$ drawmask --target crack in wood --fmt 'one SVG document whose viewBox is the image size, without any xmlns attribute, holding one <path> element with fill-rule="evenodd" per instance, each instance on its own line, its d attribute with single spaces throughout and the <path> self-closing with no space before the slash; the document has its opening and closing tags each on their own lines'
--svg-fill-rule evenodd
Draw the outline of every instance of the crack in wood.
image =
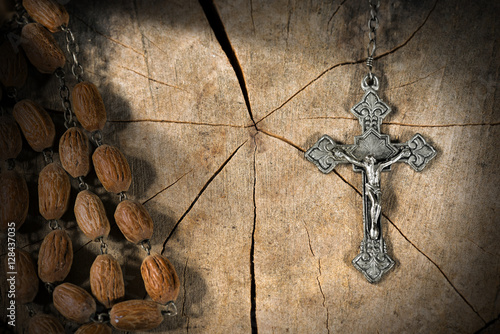
<svg viewBox="0 0 500 334">
<path fill-rule="evenodd" d="M 327 25 L 331 25 L 330 24 L 334 17 L 347 0 L 343 0 L 337 7 L 329 19 Z"/>
<path fill-rule="evenodd" d="M 168 87 L 176 89 L 189 93 L 188 91 L 183 88 L 164 82 L 154 78 L 149 75 L 149 65 L 147 64 L 148 71 L 148 75 L 146 75 L 133 69 L 121 65 L 117 65 L 117 67 L 130 71 L 149 80 L 149 81 L 154 82 L 159 84 L 164 85 Z"/>
<path fill-rule="evenodd" d="M 500 322 L 500 314 L 496 316 L 496 317 L 489 321 L 482 327 L 473 333 L 475 334 L 479 334 L 483 333 L 488 329 L 499 322 Z"/>
<path fill-rule="evenodd" d="M 420 77 L 413 81 L 411 81 L 395 87 L 389 87 L 385 90 L 388 91 L 398 89 L 412 85 L 420 81 L 424 80 L 428 78 L 434 74 L 446 68 L 446 66 L 445 66 L 438 68 L 439 69 L 433 71 L 422 77 Z"/>
<path fill-rule="evenodd" d="M 308 240 L 309 249 L 313 257 L 315 257 L 315 254 L 312 247 L 309 231 L 305 222 L 303 222 L 303 224 L 305 228 Z"/>
<path fill-rule="evenodd" d="M 189 327 L 190 319 L 188 315 L 187 315 L 185 311 L 186 297 L 187 292 L 186 289 L 186 274 L 189 257 L 186 260 L 183 273 L 183 291 L 184 289 L 183 298 L 183 304 L 181 312 L 181 315 L 186 318 L 186 333 L 188 334 L 189 332 Z"/>
<path fill-rule="evenodd" d="M 143 122 L 160 123 L 179 124 L 194 125 L 208 126 L 217 127 L 222 127 L 245 128 L 249 128 L 254 126 L 252 125 L 238 125 L 218 123 L 209 123 L 201 122 L 183 121 L 174 120 L 152 119 L 140 119 L 122 120 L 116 119 L 118 120 L 109 120 L 108 118 L 107 122 L 112 123 L 139 123 Z"/>
<path fill-rule="evenodd" d="M 188 174 L 192 172 L 193 170 L 192 168 L 191 170 L 185 173 L 177 179 L 172 183 L 168 185 L 161 190 L 156 193 L 155 194 L 144 201 L 141 203 L 144 205 L 148 202 L 156 197 L 160 194 L 168 189 L 174 185 Z"/>
<path fill-rule="evenodd" d="M 196 196 L 182 216 L 180 217 L 163 243 L 161 254 L 165 253 L 166 245 L 179 225 L 191 210 L 197 202 L 201 196 L 211 183 L 219 174 L 223 169 L 235 155 L 241 147 L 247 143 L 248 139 L 236 148 L 236 149 L 222 164 L 215 172 L 207 181 Z"/>
<path fill-rule="evenodd" d="M 145 58 L 145 54 L 126 44 L 103 33 L 92 26 L 73 12 L 71 12 L 72 17 L 76 18 L 78 20 L 97 34 L 107 39 L 112 42 L 117 44 L 125 48 L 129 49 Z"/>
<path fill-rule="evenodd" d="M 326 326 L 327 332 L 328 334 L 330 333 L 329 322 L 329 309 L 327 305 L 326 304 L 326 297 L 324 293 L 321 285 L 320 278 L 322 274 L 321 269 L 321 258 L 318 258 L 318 268 L 319 274 L 316 278 L 318 284 L 319 290 L 323 298 L 322 306 L 325 308 L 326 314 Z"/>
<path fill-rule="evenodd" d="M 244 98 L 248 113 L 254 127 L 258 130 L 257 125 L 254 119 L 251 107 L 249 96 L 243 71 L 238 59 L 235 51 L 230 41 L 224 25 L 221 18 L 218 10 L 213 0 L 206 0 L 208 1 L 199 0 L 199 3 L 211 28 L 222 49 L 225 53 L 236 75 Z"/>
<path fill-rule="evenodd" d="M 277 139 L 284 142 L 302 152 L 305 153 L 305 149 L 304 149 L 285 138 L 272 133 L 268 131 L 262 129 L 258 129 L 258 131 L 265 134 L 269 136 Z"/>
<path fill-rule="evenodd" d="M 429 261 L 435 266 L 449 284 L 461 298 L 470 308 L 481 320 L 484 324 L 488 323 L 485 320 L 474 307 L 465 297 L 454 285 L 445 273 L 440 267 L 440 266 L 421 250 L 407 237 L 403 233 L 399 228 L 386 214 L 382 212 L 382 216 L 395 228 L 404 239 Z"/>
<path fill-rule="evenodd" d="M 250 293 L 251 303 L 250 314 L 252 334 L 258 334 L 258 329 L 256 313 L 257 306 L 256 303 L 256 290 L 255 267 L 254 255 L 255 253 L 255 245 L 256 217 L 257 212 L 256 203 L 256 161 L 257 143 L 255 137 L 253 138 L 254 142 L 253 165 L 254 180 L 253 181 L 253 192 L 252 196 L 253 200 L 253 226 L 251 236 L 250 259 L 250 270 L 251 282 Z"/>
<path fill-rule="evenodd" d="M 393 122 L 389 121 L 390 122 L 385 122 L 381 125 L 400 126 L 406 127 L 437 128 L 456 127 L 479 126 L 495 126 L 500 125 L 500 122 L 493 122 L 487 123 L 489 122 L 473 123 L 461 123 L 439 124 L 414 124 L 397 122 Z M 337 116 L 316 116 L 312 117 L 308 117 L 298 118 L 298 120 L 314 120 L 318 119 L 337 120 L 347 120 L 355 122 L 358 122 L 358 120 L 354 118 L 349 117 Z"/>
<path fill-rule="evenodd" d="M 320 73 L 317 77 L 313 79 L 293 94 L 279 106 L 274 109 L 260 119 L 256 123 L 257 125 L 265 119 L 284 107 L 287 104 L 294 98 L 307 88 L 326 74 L 336 68 L 348 65 L 360 64 L 366 61 L 366 57 L 361 59 L 341 62 L 334 65 Z M 430 16 L 435 9 L 439 0 L 436 0 L 433 6 L 427 15 L 424 20 L 408 38 L 401 44 L 390 50 L 379 55 L 373 58 L 375 60 L 380 59 L 393 53 L 405 46 L 413 39 L 417 32 L 421 30 L 428 20 Z"/>
</svg>

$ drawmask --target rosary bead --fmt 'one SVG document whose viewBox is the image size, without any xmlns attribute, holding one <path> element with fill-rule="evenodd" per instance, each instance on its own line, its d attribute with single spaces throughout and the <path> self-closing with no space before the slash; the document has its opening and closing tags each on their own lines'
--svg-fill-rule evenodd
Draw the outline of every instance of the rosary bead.
<svg viewBox="0 0 500 334">
<path fill-rule="evenodd" d="M 23 27 L 21 34 L 21 45 L 25 52 L 30 62 L 42 73 L 53 73 L 56 69 L 64 66 L 66 60 L 63 52 L 50 32 L 38 23 L 29 23 Z"/>
<path fill-rule="evenodd" d="M 82 190 L 76 197 L 74 211 L 78 225 L 85 235 L 91 240 L 95 240 L 101 237 L 108 237 L 110 230 L 110 225 L 105 210 L 104 206 L 100 198 L 89 190 Z"/>
<path fill-rule="evenodd" d="M 52 283 L 62 281 L 64 280 L 70 271 L 73 259 L 73 251 L 71 239 L 64 230 L 52 230 L 44 239 L 39 250 L 38 263 L 38 277 L 45 283 Z"/>
<path fill-rule="evenodd" d="M 28 330 L 28 334 L 64 334 L 66 333 L 63 326 L 57 318 L 51 315 L 47 314 L 39 314 L 31 318 L 29 323 Z"/>
<path fill-rule="evenodd" d="M 72 91 L 72 102 L 75 114 L 78 120 L 87 131 L 91 132 L 103 129 L 107 119 L 105 108 L 102 98 L 96 86 L 89 82 L 84 81 L 76 84 Z"/>
<path fill-rule="evenodd" d="M 153 233 L 153 222 L 150 215 L 141 203 L 131 200 L 124 200 L 118 204 L 114 214 L 115 220 L 120 230 L 128 241 L 136 244 L 148 239 L 150 239 Z"/>
<path fill-rule="evenodd" d="M 25 179 L 17 172 L 13 170 L 0 173 L 0 232 L 6 232 L 13 222 L 16 230 L 20 228 L 25 221 L 28 212 L 29 202 L 29 193 Z"/>
<path fill-rule="evenodd" d="M 89 171 L 89 155 L 90 153 L 88 139 L 84 131 L 76 127 L 70 127 L 61 137 L 59 144 L 59 154 L 61 163 L 63 167 L 73 178 L 77 178 L 81 176 L 86 176 Z"/>
<path fill-rule="evenodd" d="M 107 308 L 111 308 L 117 301 L 124 297 L 125 293 L 125 289 L 122 271 L 118 261 L 112 256 L 108 254 L 102 254 L 97 256 L 91 267 L 90 274 L 90 284 L 92 293 L 97 300 Z"/>
<path fill-rule="evenodd" d="M 95 151 L 92 157 L 94 168 L 99 179 L 104 187 L 108 192 L 117 193 L 124 192 L 129 189 L 132 179 L 130 167 L 125 157 L 118 148 L 108 145 L 100 145 Z"/>
<path fill-rule="evenodd" d="M 150 255 L 145 258 L 141 266 L 141 273 L 145 286 L 146 290 L 151 298 L 158 303 L 165 304 L 170 301 L 175 301 L 179 293 L 180 287 L 180 281 L 174 267 L 166 257 L 159 254 L 153 254 L 155 255 Z"/>
<path fill-rule="evenodd" d="M 92 316 L 96 311 L 96 304 L 94 299 L 87 291 L 80 287 L 71 283 L 64 283 L 59 285 L 54 289 L 53 296 L 53 303 L 55 308 L 67 319 L 79 323 L 86 323 L 90 321 Z"/>
<path fill-rule="evenodd" d="M 39 175 L 38 185 L 39 205 L 40 214 L 47 220 L 56 220 L 60 219 L 67 209 L 71 187 L 69 178 L 67 174 L 59 164 L 54 162 L 49 164 L 43 168 Z"/>
<path fill-rule="evenodd" d="M 0 161 L 4 161 L 10 159 L 14 159 L 18 156 L 22 149 L 22 141 L 21 134 L 19 128 L 13 118 L 6 116 L 0 116 Z"/>
<path fill-rule="evenodd" d="M 37 22 L 41 24 L 45 27 L 52 32 L 56 32 L 61 30 L 61 25 L 68 25 L 69 19 L 69 15 L 66 10 L 64 6 L 60 2 L 62 1 L 48 0 L 23 0 L 22 3 L 28 14 Z"/>
<path fill-rule="evenodd" d="M 36 272 L 35 266 L 33 261 L 29 253 L 21 249 L 15 249 L 15 262 L 16 260 L 15 268 L 17 273 L 16 276 L 16 284 L 15 282 L 16 290 L 15 289 L 16 297 L 16 303 L 23 304 L 29 303 L 33 301 L 36 296 L 38 292 L 39 282 Z M 7 272 L 12 270 L 6 270 Z"/>
<path fill-rule="evenodd" d="M 154 301 L 142 300 L 129 300 L 114 305 L 110 312 L 110 322 L 112 326 L 119 330 L 126 331 L 145 331 L 153 329 L 159 326 L 163 320 L 163 316 L 161 312 L 161 306 Z"/>
<path fill-rule="evenodd" d="M 6 87 L 12 87 L 21 88 L 24 84 L 26 80 L 27 76 L 27 65 L 26 60 L 22 52 L 19 52 L 19 49 L 15 50 L 12 45 L 9 41 L 6 41 L 1 44 L 0 49 L 0 59 L 3 59 L 0 63 L 0 82 Z"/>
<path fill-rule="evenodd" d="M 112 330 L 111 327 L 103 323 L 94 323 L 96 322 L 92 323 L 85 324 L 78 328 L 75 334 L 112 334 Z"/>
<path fill-rule="evenodd" d="M 54 141 L 55 135 L 55 127 L 53 122 L 48 113 L 41 106 L 30 100 L 25 99 L 16 103 L 13 109 L 13 115 L 20 127 L 28 143 L 34 151 L 41 152 L 47 148 L 51 147 Z"/>
</svg>

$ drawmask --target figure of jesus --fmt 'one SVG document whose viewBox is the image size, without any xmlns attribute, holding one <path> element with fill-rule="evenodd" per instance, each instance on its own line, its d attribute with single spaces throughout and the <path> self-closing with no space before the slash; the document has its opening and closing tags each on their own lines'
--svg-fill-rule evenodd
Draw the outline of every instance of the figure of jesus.
<svg viewBox="0 0 500 334">
<path fill-rule="evenodd" d="M 364 170 L 368 181 L 365 184 L 366 193 L 371 203 L 369 225 L 369 234 L 371 239 L 374 240 L 378 239 L 379 235 L 379 231 L 377 223 L 381 212 L 381 207 L 380 203 L 381 197 L 380 181 L 381 177 L 381 171 L 385 168 L 393 164 L 404 157 L 408 157 L 411 155 L 411 151 L 407 148 L 405 148 L 388 160 L 383 162 L 378 162 L 372 155 L 368 155 L 361 161 L 345 153 L 342 149 L 335 147 L 333 150 L 334 155 L 338 158 L 342 158 Z"/>
</svg>

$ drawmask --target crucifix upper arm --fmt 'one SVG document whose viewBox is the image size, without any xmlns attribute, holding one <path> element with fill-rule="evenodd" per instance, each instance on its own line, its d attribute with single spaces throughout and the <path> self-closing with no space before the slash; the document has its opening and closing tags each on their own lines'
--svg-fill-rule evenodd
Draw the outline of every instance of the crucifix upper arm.
<svg viewBox="0 0 500 334">
<path fill-rule="evenodd" d="M 338 150 L 337 152 L 336 150 L 336 155 L 346 160 L 350 163 L 362 168 L 366 167 L 365 166 L 363 163 L 355 159 L 342 151 Z"/>
<path fill-rule="evenodd" d="M 380 164 L 380 170 L 382 170 L 387 167 L 395 163 L 401 159 L 403 157 L 408 155 L 409 151 L 406 149 L 402 149 L 397 155 L 385 162 L 381 163 Z"/>
</svg>

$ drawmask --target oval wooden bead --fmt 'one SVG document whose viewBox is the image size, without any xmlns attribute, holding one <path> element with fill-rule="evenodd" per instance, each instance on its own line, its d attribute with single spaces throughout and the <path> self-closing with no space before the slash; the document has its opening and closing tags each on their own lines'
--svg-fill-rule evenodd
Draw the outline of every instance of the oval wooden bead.
<svg viewBox="0 0 500 334">
<path fill-rule="evenodd" d="M 92 157 L 95 171 L 101 183 L 108 192 L 117 193 L 124 192 L 129 189 L 132 179 L 130 167 L 126 159 L 119 149 L 113 146 L 107 145 L 100 145 L 95 151 Z"/>
<path fill-rule="evenodd" d="M 90 274 L 90 284 L 92 293 L 97 300 L 107 308 L 111 308 L 117 301 L 124 297 L 125 291 L 123 276 L 121 268 L 117 260 L 108 254 L 104 254 L 97 256 L 91 267 Z"/>
<path fill-rule="evenodd" d="M 99 323 L 96 322 L 92 323 L 85 324 L 78 328 L 75 334 L 112 334 L 112 328 L 107 325 L 103 323 Z"/>
<path fill-rule="evenodd" d="M 16 103 L 13 109 L 13 115 L 20 127 L 28 143 L 34 151 L 41 152 L 47 148 L 51 147 L 54 141 L 55 135 L 55 127 L 53 122 L 48 113 L 41 106 L 30 100 L 23 100 Z"/>
<path fill-rule="evenodd" d="M 157 327 L 163 322 L 163 316 L 161 312 L 160 305 L 153 301 L 141 300 L 129 300 L 114 305 L 110 312 L 110 322 L 112 326 L 119 330 L 126 331 L 146 331 Z"/>
<path fill-rule="evenodd" d="M 61 163 L 64 169 L 74 178 L 87 175 L 90 165 L 89 160 L 90 150 L 87 136 L 84 131 L 76 127 L 70 127 L 61 137 L 59 143 L 59 154 Z"/>
<path fill-rule="evenodd" d="M 38 185 L 39 207 L 40 214 L 47 220 L 60 219 L 67 209 L 71 187 L 69 178 L 67 174 L 59 164 L 54 162 L 49 164 L 43 168 L 39 175 Z"/>
<path fill-rule="evenodd" d="M 0 82 L 6 87 L 12 87 L 21 88 L 26 81 L 27 75 L 27 65 L 25 57 L 19 49 L 15 50 L 10 42 L 11 41 L 6 41 L 1 44 L 0 49 L 0 59 L 3 59 L 0 63 Z"/>
<path fill-rule="evenodd" d="M 0 116 L 0 161 L 17 158 L 22 149 L 22 140 L 20 131 L 18 126 L 14 119 L 10 117 L 6 116 Z"/>
<path fill-rule="evenodd" d="M 74 211 L 77 222 L 80 228 L 87 237 L 92 240 L 95 240 L 100 237 L 108 237 L 110 230 L 110 225 L 105 210 L 104 206 L 100 198 L 96 195 L 88 190 L 84 190 L 79 193 L 76 198 Z"/>
<path fill-rule="evenodd" d="M 96 303 L 92 296 L 85 290 L 78 286 L 71 283 L 64 283 L 59 285 L 54 289 L 53 296 L 53 303 L 55 308 L 67 319 L 79 323 L 85 323 L 90 321 L 90 317 L 96 312 Z"/>
<path fill-rule="evenodd" d="M 114 214 L 115 220 L 120 230 L 128 241 L 134 243 L 138 243 L 147 239 L 150 239 L 153 233 L 153 222 L 151 217 L 143 205 L 136 201 L 130 200 L 124 200 L 118 204 Z"/>
<path fill-rule="evenodd" d="M 150 255 L 145 258 L 141 266 L 141 273 L 145 286 L 147 292 L 152 299 L 158 303 L 165 304 L 170 301 L 175 301 L 179 293 L 180 287 L 180 281 L 174 267 L 166 257 L 159 254 L 153 254 L 155 255 Z"/>
<path fill-rule="evenodd" d="M 28 327 L 28 334 L 64 334 L 66 333 L 63 326 L 57 318 L 51 315 L 47 314 L 38 314 L 31 318 Z"/>
<path fill-rule="evenodd" d="M 14 222 L 16 230 L 20 228 L 26 220 L 29 204 L 29 194 L 27 185 L 25 179 L 17 172 L 13 170 L 0 173 L 0 232 L 6 232 L 10 223 Z"/>
<path fill-rule="evenodd" d="M 45 283 L 52 283 L 62 281 L 64 280 L 70 271 L 73 259 L 73 251 L 71 239 L 64 230 L 54 230 L 45 237 L 40 247 L 38 261 L 38 277 Z"/>
<path fill-rule="evenodd" d="M 29 23 L 23 27 L 21 34 L 21 45 L 29 61 L 42 73 L 53 73 L 56 69 L 64 66 L 65 62 L 65 56 L 52 34 L 39 23 Z"/>
<path fill-rule="evenodd" d="M 77 84 L 74 87 L 71 95 L 74 112 L 78 120 L 85 129 L 90 132 L 103 129 L 107 119 L 105 108 L 102 98 L 96 86 L 92 83 L 84 81 Z"/>
<path fill-rule="evenodd" d="M 37 274 L 34 263 L 29 253 L 21 249 L 15 249 L 16 271 L 16 303 L 24 304 L 32 302 L 37 295 L 39 286 L 39 282 Z"/>
<path fill-rule="evenodd" d="M 45 27 L 52 32 L 56 32 L 61 30 L 61 25 L 68 25 L 69 19 L 69 15 L 66 10 L 64 6 L 59 1 L 53 0 L 23 0 L 22 3 L 28 14 L 37 22 L 41 24 Z"/>
</svg>

